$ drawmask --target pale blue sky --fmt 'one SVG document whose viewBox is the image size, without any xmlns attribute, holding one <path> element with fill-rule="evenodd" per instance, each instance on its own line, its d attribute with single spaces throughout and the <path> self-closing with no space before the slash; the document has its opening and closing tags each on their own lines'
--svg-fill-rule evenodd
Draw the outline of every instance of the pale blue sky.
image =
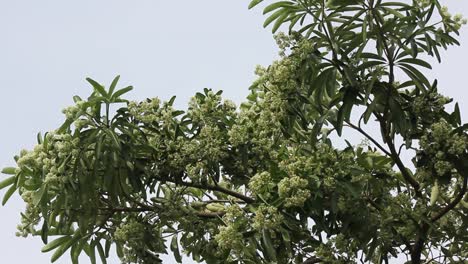
<svg viewBox="0 0 468 264">
<path fill-rule="evenodd" d="M 249 85 L 254 78 L 253 71 L 256 64 L 268 65 L 276 56 L 276 48 L 269 29 L 262 29 L 263 19 L 260 10 L 247 11 L 248 0 L 238 1 L 228 0 L 171 1 L 149 0 L 128 1 L 120 0 L 87 0 L 75 1 L 53 0 L 0 0 L 0 95 L 2 99 L 0 106 L 1 129 L 0 134 L 0 167 L 14 165 L 12 158 L 21 148 L 32 148 L 37 133 L 55 129 L 64 120 L 60 110 L 71 103 L 74 94 L 85 96 L 91 91 L 84 77 L 91 77 L 107 85 L 117 73 L 121 75 L 121 85 L 133 85 L 136 89 L 128 96 L 132 99 L 140 99 L 157 96 L 165 100 L 176 94 L 178 107 L 184 107 L 189 97 L 204 87 L 225 90 L 224 96 L 239 103 L 247 94 Z M 16 194 L 7 205 L 0 209 L 1 220 L 0 231 L 0 263 L 49 263 L 50 255 L 41 253 L 42 243 L 39 238 L 25 239 L 14 237 L 23 203 Z M 468 113 L 468 94 L 466 85 L 468 50 L 468 36 L 461 35 L 462 46 L 443 53 L 445 58 L 441 65 L 436 65 L 430 77 L 439 79 L 441 90 L 460 102 L 462 114 Z M 468 1 L 446 1 L 453 13 L 460 12 L 468 14 Z M 57 263 L 70 263 L 67 255 Z M 115 258 L 109 263 L 118 263 Z"/>
</svg>

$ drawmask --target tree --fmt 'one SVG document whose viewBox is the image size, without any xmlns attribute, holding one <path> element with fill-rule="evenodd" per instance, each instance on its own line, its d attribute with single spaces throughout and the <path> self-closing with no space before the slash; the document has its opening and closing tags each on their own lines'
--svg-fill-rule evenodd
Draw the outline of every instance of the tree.
<svg viewBox="0 0 468 264">
<path fill-rule="evenodd" d="M 437 92 L 437 81 L 429 81 L 419 69 L 432 67 L 426 60 L 431 56 L 441 60 L 439 50 L 458 43 L 454 36 L 465 22 L 460 15 L 453 16 L 436 0 L 414 0 L 411 4 L 381 0 L 293 0 L 270 3 L 263 11 L 269 14 L 264 26 L 272 24 L 273 33 L 283 26 L 289 26 L 289 32 L 276 35 L 282 57 L 267 68 L 257 67 L 258 78 L 250 88 L 251 92 L 246 101 L 238 108 L 230 101 L 221 99 L 221 93 L 206 89 L 192 98 L 186 112 L 172 108 L 175 97 L 165 103 L 156 98 L 131 103 L 122 97 L 133 87 L 117 89 L 118 76 L 108 88 L 89 78 L 93 91 L 87 99 L 74 96 L 75 105 L 64 110 L 67 119 L 59 129 L 38 136 L 38 146 L 15 157 L 17 168 L 6 168 L 1 172 L 11 176 L 0 183 L 0 188 L 9 187 L 4 195 L 3 204 L 17 191 L 27 204 L 17 235 L 40 235 L 45 245 L 41 251 L 54 251 L 52 262 L 69 250 L 73 264 L 83 251 L 96 264 L 96 254 L 105 264 L 112 244 L 124 263 L 159 263 L 159 254 L 167 253 L 167 241 L 176 261 L 181 262 L 180 248 L 194 260 L 209 263 L 349 263 L 356 262 L 387 263 L 393 256 L 406 255 L 410 263 L 435 262 L 465 263 L 468 258 L 468 195 L 468 124 L 462 124 L 458 104 L 449 113 L 445 106 L 453 101 Z M 354 146 L 346 140 L 350 130 L 360 133 L 365 141 Z M 400 157 L 403 151 L 413 154 L 412 164 Z M 248 8 L 261 4 L 262 0 L 253 0 Z M 347 143 L 344 148 L 337 145 L 341 138 Z M 371 126 L 377 124 L 377 134 Z"/>
</svg>

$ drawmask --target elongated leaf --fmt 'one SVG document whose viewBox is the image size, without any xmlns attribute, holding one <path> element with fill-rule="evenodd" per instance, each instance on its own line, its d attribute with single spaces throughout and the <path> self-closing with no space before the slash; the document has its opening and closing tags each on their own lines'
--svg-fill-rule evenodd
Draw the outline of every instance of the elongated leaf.
<svg viewBox="0 0 468 264">
<path fill-rule="evenodd" d="M 117 91 L 112 95 L 112 99 L 114 100 L 118 98 L 122 95 L 132 90 L 133 90 L 133 86 L 129 86 L 124 88 L 123 88 Z"/>
<path fill-rule="evenodd" d="M 182 259 L 179 250 L 177 234 L 174 234 L 172 238 L 170 247 L 174 254 L 175 260 L 176 258 L 177 263 L 182 263 Z"/>
<path fill-rule="evenodd" d="M 17 174 L 15 172 L 16 168 L 14 167 L 5 167 L 7 168 L 3 168 L 1 172 L 1 173 L 9 175 L 13 175 Z"/>
<path fill-rule="evenodd" d="M 70 236 L 63 236 L 61 237 L 56 239 L 50 242 L 44 246 L 41 250 L 41 252 L 48 252 L 56 248 L 66 242 L 70 240 L 71 240 L 72 237 Z"/>
<path fill-rule="evenodd" d="M 109 88 L 109 93 L 108 91 L 109 96 L 112 96 L 113 93 L 120 78 L 120 75 L 117 75 L 113 80 Z"/>
<path fill-rule="evenodd" d="M 276 2 L 265 7 L 263 11 L 263 14 L 266 14 L 275 10 L 279 8 L 285 7 L 289 7 L 293 5 L 293 3 L 289 1 L 278 1 L 280 2 Z"/>
<path fill-rule="evenodd" d="M 103 86 L 97 82 L 90 78 L 86 78 L 87 81 L 92 85 L 95 90 L 96 91 L 100 94 L 105 98 L 107 98 L 108 95 Z"/>
<path fill-rule="evenodd" d="M 0 182 L 0 190 L 6 187 L 15 183 L 16 177 L 17 176 L 12 176 Z"/>
<path fill-rule="evenodd" d="M 83 249 L 84 243 L 83 245 L 84 241 L 83 243 L 77 243 L 71 246 L 73 247 L 71 249 L 70 252 L 71 259 L 73 264 L 77 264 L 79 263 L 78 260 L 79 256 L 81 253 Z"/>
<path fill-rule="evenodd" d="M 401 63 L 400 66 L 400 67 L 409 77 L 414 80 L 417 86 L 418 84 L 418 82 L 423 85 L 422 87 L 425 91 L 424 86 L 428 88 L 430 87 L 430 84 L 427 78 L 418 70 L 412 66 L 408 64 Z"/>
<path fill-rule="evenodd" d="M 97 240 L 96 246 L 101 260 L 102 264 L 107 264 L 107 261 L 105 252 L 100 242 L 98 241 Z"/>
<path fill-rule="evenodd" d="M 285 11 L 281 16 L 277 18 L 272 28 L 272 33 L 275 33 L 289 15 L 289 13 Z"/>
<path fill-rule="evenodd" d="M 262 240 L 265 247 L 266 253 L 270 259 L 270 260 L 275 261 L 276 261 L 276 251 L 271 240 L 271 238 L 268 230 L 264 229 L 263 228 L 262 235 Z"/>
<path fill-rule="evenodd" d="M 385 62 L 381 61 L 369 61 L 362 63 L 362 64 L 357 67 L 356 66 L 356 71 L 361 71 L 365 69 L 379 65 L 385 64 Z"/>
<path fill-rule="evenodd" d="M 18 188 L 14 185 L 10 187 L 6 192 L 4 196 L 2 201 L 2 205 L 5 205 L 7 202 L 11 197 L 16 190 Z"/>
<path fill-rule="evenodd" d="M 249 5 L 248 8 L 249 9 L 251 9 L 261 3 L 263 0 L 252 0 Z"/>
<path fill-rule="evenodd" d="M 407 59 L 403 59 L 399 61 L 398 60 L 398 64 L 400 62 L 406 63 L 419 65 L 425 67 L 429 69 L 432 69 L 432 66 L 428 63 L 420 59 L 414 58 L 405 58 Z"/>
<path fill-rule="evenodd" d="M 73 245 L 81 238 L 80 231 L 81 230 L 77 230 L 72 238 L 61 244 L 60 247 L 58 247 L 54 253 L 51 258 L 51 262 L 53 263 L 54 262 L 59 258 Z"/>
<path fill-rule="evenodd" d="M 283 15 L 283 13 L 287 11 L 288 10 L 282 9 L 280 9 L 278 10 L 269 16 L 264 22 L 263 27 L 266 27 L 279 17 Z"/>
</svg>

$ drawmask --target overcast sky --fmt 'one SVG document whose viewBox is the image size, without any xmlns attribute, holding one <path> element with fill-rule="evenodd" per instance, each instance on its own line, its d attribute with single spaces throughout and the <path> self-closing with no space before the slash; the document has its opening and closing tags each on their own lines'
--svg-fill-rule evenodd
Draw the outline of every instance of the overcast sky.
<svg viewBox="0 0 468 264">
<path fill-rule="evenodd" d="M 149 0 L 128 1 L 118 0 L 85 0 L 75 1 L 53 0 L 0 0 L 0 117 L 0 167 L 15 165 L 12 158 L 22 148 L 30 149 L 34 145 L 37 132 L 53 130 L 63 121 L 62 109 L 71 104 L 73 95 L 87 96 L 91 90 L 84 78 L 90 77 L 107 85 L 117 73 L 121 75 L 121 85 L 132 85 L 136 88 L 128 97 L 139 100 L 149 97 L 169 98 L 173 95 L 177 96 L 177 106 L 184 107 L 189 97 L 205 87 L 224 90 L 225 97 L 240 103 L 247 94 L 249 85 L 254 78 L 253 71 L 256 64 L 268 65 L 276 56 L 277 51 L 269 29 L 262 29 L 263 19 L 260 10 L 247 11 L 248 0 L 193 0 L 171 1 Z M 39 238 L 25 239 L 15 237 L 16 226 L 19 222 L 19 214 L 24 206 L 20 198 L 15 194 L 7 205 L 0 209 L 0 263 L 49 263 L 50 255 L 41 253 L 42 243 Z M 462 116 L 465 121 L 468 111 L 467 62 L 468 56 L 468 37 L 462 33 L 461 39 L 462 45 L 443 53 L 444 61 L 439 65 L 435 65 L 430 77 L 439 79 L 441 91 L 460 102 Z M 468 1 L 447 1 L 451 12 L 468 14 Z M 67 254 L 57 263 L 70 263 Z M 119 263 L 115 258 L 109 263 Z M 89 263 L 85 258 L 82 263 Z"/>
</svg>

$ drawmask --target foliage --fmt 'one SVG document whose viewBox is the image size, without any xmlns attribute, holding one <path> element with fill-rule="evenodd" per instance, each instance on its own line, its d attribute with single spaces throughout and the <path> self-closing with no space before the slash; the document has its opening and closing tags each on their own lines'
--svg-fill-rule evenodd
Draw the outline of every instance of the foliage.
<svg viewBox="0 0 468 264">
<path fill-rule="evenodd" d="M 467 191 L 468 169 L 468 125 L 461 122 L 458 104 L 451 113 L 445 109 L 452 100 L 438 93 L 437 81 L 430 81 L 420 69 L 432 67 L 427 61 L 429 55 L 441 60 L 440 49 L 459 44 L 454 37 L 465 22 L 459 15 L 452 16 L 437 0 L 413 0 L 411 4 L 381 0 L 293 0 L 270 3 L 263 10 L 269 14 L 264 25 L 271 25 L 274 32 L 282 26 L 289 26 L 289 33 L 276 35 L 281 57 L 267 68 L 258 67 L 256 80 L 246 101 L 238 108 L 230 101 L 221 99 L 221 93 L 206 89 L 192 98 L 186 111 L 173 109 L 174 98 L 165 103 L 156 98 L 131 103 L 122 97 L 131 87 L 116 90 L 118 76 L 108 88 L 90 79 L 94 91 L 87 100 L 74 96 L 75 105 L 64 110 L 66 121 L 59 129 L 38 137 L 38 145 L 31 151 L 23 151 L 16 157 L 17 167 L 2 170 L 10 177 L 0 183 L 1 188 L 8 187 L 3 204 L 17 191 L 27 204 L 18 235 L 40 235 L 45 244 L 43 252 L 54 250 L 52 262 L 69 250 L 74 264 L 83 251 L 96 263 L 97 254 L 105 264 L 112 244 L 124 263 L 158 263 L 169 245 L 177 262 L 181 262 L 182 253 L 197 261 L 212 263 L 343 263 L 365 262 L 381 263 L 399 255 L 406 255 L 411 263 L 434 262 L 466 263 L 468 256 L 468 200 Z M 344 139 L 349 130 L 356 130 L 367 140 L 361 144 L 339 148 L 335 134 Z M 402 150 L 414 154 L 411 165 L 400 158 Z M 369 127 L 372 122 L 380 129 L 376 137 Z M 253 7 L 264 1 L 254 0 L 249 7 Z M 109 111 L 114 104 L 119 109 L 113 114 Z"/>
</svg>

